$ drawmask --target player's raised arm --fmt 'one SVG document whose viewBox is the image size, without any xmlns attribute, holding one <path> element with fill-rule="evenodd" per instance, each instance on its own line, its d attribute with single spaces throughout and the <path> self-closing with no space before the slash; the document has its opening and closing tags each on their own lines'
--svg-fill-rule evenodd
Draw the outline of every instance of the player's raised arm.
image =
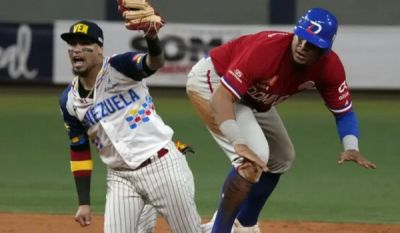
<svg viewBox="0 0 400 233">
<path fill-rule="evenodd" d="M 148 55 L 146 58 L 146 63 L 147 67 L 151 70 L 157 70 L 163 66 L 165 61 L 164 56 L 164 54 L 162 48 L 161 43 L 157 35 L 155 37 L 151 37 L 145 36 L 148 48 Z"/>
<path fill-rule="evenodd" d="M 145 64 L 149 70 L 155 71 L 160 68 L 164 65 L 164 56 L 159 38 L 158 37 L 158 33 L 160 29 L 164 24 L 164 20 L 154 9 L 147 1 L 129 0 L 122 1 L 118 1 L 118 8 L 122 15 L 125 20 L 125 25 L 127 29 L 132 30 L 136 30 L 143 31 L 146 41 L 148 48 L 148 56 L 146 56 L 146 60 Z"/>
<path fill-rule="evenodd" d="M 232 143 L 234 147 L 236 152 L 241 156 L 253 162 L 262 169 L 266 169 L 266 163 L 260 159 L 258 155 L 253 152 L 246 144 L 243 136 L 235 118 L 234 108 L 234 104 L 236 101 L 236 97 L 226 88 L 222 85 L 219 85 L 216 89 L 210 102 L 212 111 L 217 125 L 218 125 L 220 130 L 227 139 Z M 255 177 L 255 180 L 250 180 L 255 183 L 259 177 Z"/>
</svg>

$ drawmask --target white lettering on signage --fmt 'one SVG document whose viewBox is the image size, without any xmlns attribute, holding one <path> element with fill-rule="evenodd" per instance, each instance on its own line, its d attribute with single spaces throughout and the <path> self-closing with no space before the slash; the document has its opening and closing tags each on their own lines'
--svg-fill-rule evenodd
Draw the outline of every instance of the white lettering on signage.
<svg viewBox="0 0 400 233">
<path fill-rule="evenodd" d="M 0 69 L 7 68 L 9 76 L 13 79 L 17 79 L 22 76 L 28 79 L 33 79 L 38 75 L 38 70 L 34 69 L 30 71 L 28 70 L 27 63 L 31 49 L 32 35 L 31 29 L 26 25 L 22 25 L 18 28 L 16 44 L 5 48 L 0 47 Z"/>
</svg>

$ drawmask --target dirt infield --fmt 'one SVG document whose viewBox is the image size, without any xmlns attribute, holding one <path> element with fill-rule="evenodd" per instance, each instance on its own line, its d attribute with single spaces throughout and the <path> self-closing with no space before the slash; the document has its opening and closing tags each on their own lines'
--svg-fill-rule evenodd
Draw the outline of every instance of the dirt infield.
<svg viewBox="0 0 400 233">
<path fill-rule="evenodd" d="M 102 228 L 103 218 L 99 216 L 95 216 L 90 227 L 82 228 L 75 223 L 72 216 L 60 215 L 46 215 L 24 214 L 0 213 L 0 233 L 48 233 L 52 232 L 63 233 L 102 233 Z M 338 232 L 343 233 L 400 233 L 400 225 L 382 225 L 360 224 L 336 224 L 326 223 L 304 222 L 289 222 L 267 221 L 261 223 L 261 228 L 263 232 L 278 233 L 334 233 Z M 156 229 L 156 233 L 166 233 L 170 232 L 168 227 L 164 221 L 160 220 L 157 225 Z"/>
</svg>

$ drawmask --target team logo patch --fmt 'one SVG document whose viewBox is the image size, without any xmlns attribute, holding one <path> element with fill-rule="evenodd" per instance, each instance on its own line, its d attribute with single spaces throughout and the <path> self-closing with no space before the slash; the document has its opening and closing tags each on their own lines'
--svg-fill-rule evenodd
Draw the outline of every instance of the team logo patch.
<svg viewBox="0 0 400 233">
<path fill-rule="evenodd" d="M 140 64 L 140 63 L 145 55 L 146 54 L 141 53 L 140 54 L 136 54 L 133 58 L 133 60 L 136 64 Z"/>
<path fill-rule="evenodd" d="M 311 25 L 307 27 L 306 31 L 312 34 L 314 34 L 314 35 L 319 33 L 320 31 L 321 33 L 322 28 L 321 24 L 318 23 L 314 21 L 310 21 Z"/>
<path fill-rule="evenodd" d="M 242 83 L 241 77 L 242 79 L 243 73 L 238 69 L 234 69 L 236 70 L 229 70 L 228 73 L 230 73 L 238 82 Z"/>
<path fill-rule="evenodd" d="M 76 33 L 81 33 L 86 34 L 88 33 L 88 29 L 89 29 L 88 25 L 82 24 L 76 24 L 73 28 L 73 32 Z"/>
<path fill-rule="evenodd" d="M 86 142 L 86 138 L 85 137 L 81 135 L 82 136 L 75 136 L 70 139 L 71 140 L 71 144 L 74 145 L 81 145 L 85 143 Z"/>
<path fill-rule="evenodd" d="M 129 115 L 125 118 L 127 122 L 128 122 L 131 129 L 136 129 L 140 124 L 145 123 L 150 121 L 149 117 L 155 109 L 152 98 L 148 96 L 146 96 L 146 101 L 137 108 L 130 110 Z"/>
<path fill-rule="evenodd" d="M 75 144 L 75 143 L 79 142 L 79 137 L 73 137 L 71 140 L 71 142 Z"/>
</svg>

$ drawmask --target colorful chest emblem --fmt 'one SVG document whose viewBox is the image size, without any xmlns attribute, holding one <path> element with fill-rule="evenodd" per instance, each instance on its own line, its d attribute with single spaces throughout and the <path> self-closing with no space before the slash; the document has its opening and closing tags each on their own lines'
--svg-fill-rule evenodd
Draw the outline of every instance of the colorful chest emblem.
<svg viewBox="0 0 400 233">
<path fill-rule="evenodd" d="M 155 109 L 155 107 L 153 103 L 152 98 L 148 96 L 146 96 L 146 101 L 142 104 L 136 108 L 133 109 L 129 111 L 129 115 L 125 118 L 127 122 L 128 122 L 131 129 L 133 129 L 137 128 L 140 124 L 145 123 L 150 121 L 149 117 Z"/>
</svg>

